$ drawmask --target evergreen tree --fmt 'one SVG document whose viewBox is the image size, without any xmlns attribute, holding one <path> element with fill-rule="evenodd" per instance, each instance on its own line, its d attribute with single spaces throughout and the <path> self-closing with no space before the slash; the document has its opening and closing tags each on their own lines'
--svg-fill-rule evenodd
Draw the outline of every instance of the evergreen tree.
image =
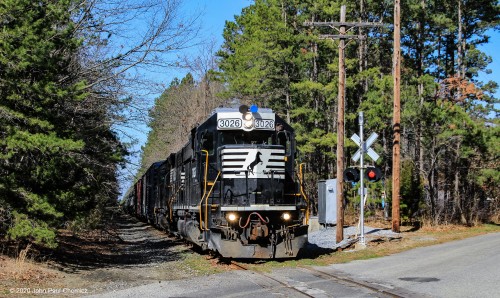
<svg viewBox="0 0 500 298">
<path fill-rule="evenodd" d="M 109 104 L 104 103 L 86 88 L 87 83 L 77 70 L 81 68 L 79 57 L 82 40 L 77 35 L 72 13 L 80 2 L 71 0 L 50 1 L 5 0 L 0 5 L 1 30 L 0 35 L 0 164 L 0 201 L 14 210 L 15 219 L 14 225 L 8 232 L 11 238 L 24 238 L 55 247 L 55 229 L 64 222 L 96 216 L 97 209 L 116 197 L 116 164 L 122 160 L 123 151 L 116 136 L 110 131 L 109 116 Z"/>
<path fill-rule="evenodd" d="M 475 2 L 456 0 L 444 1 L 410 0 L 403 2 L 402 43 L 402 157 L 406 160 L 404 164 L 407 184 L 402 185 L 406 197 L 414 202 L 411 213 L 418 213 L 414 207 L 422 207 L 435 222 L 446 220 L 472 223 L 486 204 L 486 193 L 494 193 L 493 189 L 479 190 L 499 178 L 493 164 L 483 160 L 496 160 L 495 153 L 486 149 L 488 142 L 497 141 L 491 134 L 496 126 L 488 125 L 487 116 L 494 112 L 497 100 L 491 95 L 497 84 L 477 82 L 478 71 L 485 71 L 491 58 L 477 50 L 477 45 L 488 41 L 486 29 L 498 27 L 499 7 L 497 1 L 489 0 Z M 332 34 L 331 28 L 306 28 L 300 25 L 305 21 L 319 21 L 338 20 L 341 3 L 333 1 L 285 1 L 259 0 L 243 10 L 234 22 L 227 22 L 224 34 L 225 41 L 220 53 L 222 69 L 232 96 L 255 99 L 286 115 L 296 129 L 299 146 L 313 173 L 309 191 L 314 196 L 316 179 L 325 179 L 334 173 L 338 54 L 336 45 L 328 40 L 318 40 L 318 34 Z M 383 165 L 386 178 L 390 180 L 392 148 L 392 33 L 386 29 L 376 30 L 358 29 L 359 33 L 369 36 L 368 41 L 348 44 L 345 49 L 347 78 L 346 85 L 346 131 L 357 131 L 357 111 L 364 110 L 367 130 L 382 133 L 383 158 L 377 163 Z M 346 1 L 348 20 L 391 22 L 392 6 L 378 1 Z M 466 172 L 480 173 L 472 169 L 485 166 L 478 179 L 470 179 Z M 357 149 L 346 139 L 347 158 Z M 427 208 L 420 204 L 425 196 Z M 488 210 L 498 210 L 498 201 L 495 206 Z"/>
</svg>

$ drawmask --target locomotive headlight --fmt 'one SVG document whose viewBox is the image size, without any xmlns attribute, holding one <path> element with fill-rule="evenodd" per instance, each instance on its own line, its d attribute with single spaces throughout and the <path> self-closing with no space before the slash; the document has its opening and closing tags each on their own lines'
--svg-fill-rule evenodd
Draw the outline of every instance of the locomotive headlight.
<svg viewBox="0 0 500 298">
<path fill-rule="evenodd" d="M 238 219 L 237 214 L 233 213 L 230 213 L 226 215 L 226 218 L 231 222 L 232 222 L 236 221 L 237 217 Z"/>
<path fill-rule="evenodd" d="M 246 120 L 244 123 L 244 127 L 247 128 L 252 128 L 253 126 L 253 120 Z"/>
<path fill-rule="evenodd" d="M 242 115 L 243 124 L 244 128 L 248 130 L 253 128 L 254 126 L 254 114 L 252 113 L 256 113 L 258 111 L 258 107 L 254 105 L 252 105 L 249 109 L 249 107 L 245 105 L 241 105 L 239 109 L 239 111 Z"/>
<path fill-rule="evenodd" d="M 281 218 L 286 221 L 290 220 L 291 218 L 291 214 L 287 212 L 286 212 L 282 214 Z"/>
<path fill-rule="evenodd" d="M 253 117 L 252 113 L 248 112 L 243 115 L 244 120 L 248 120 L 246 121 L 252 120 Z"/>
</svg>

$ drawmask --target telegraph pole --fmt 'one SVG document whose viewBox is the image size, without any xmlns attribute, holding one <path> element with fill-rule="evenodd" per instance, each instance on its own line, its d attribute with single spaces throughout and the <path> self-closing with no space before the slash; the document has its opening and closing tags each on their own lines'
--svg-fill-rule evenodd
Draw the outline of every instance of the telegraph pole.
<svg viewBox="0 0 500 298">
<path fill-rule="evenodd" d="M 345 39 L 365 39 L 364 36 L 347 35 L 346 33 L 353 28 L 362 27 L 368 27 L 383 26 L 379 23 L 346 22 L 346 9 L 345 4 L 341 6 L 340 22 L 305 22 L 304 25 L 308 26 L 329 27 L 338 31 L 340 35 L 320 35 L 321 39 L 339 39 L 339 73 L 338 96 L 337 134 L 337 167 L 336 171 L 337 187 L 337 214 L 336 237 L 336 242 L 339 243 L 344 239 L 343 231 L 344 219 L 344 205 L 343 182 L 344 160 L 344 123 L 345 101 L 345 80 L 346 76 L 345 67 L 345 57 L 344 53 L 345 49 Z"/>
<path fill-rule="evenodd" d="M 393 117 L 393 163 L 392 168 L 393 172 L 392 179 L 392 231 L 399 233 L 400 231 L 400 132 L 401 128 L 400 121 L 400 66 L 401 62 L 400 35 L 400 0 L 395 0 L 394 7 L 394 39 L 393 62 L 393 76 L 394 88 L 393 92 L 394 98 L 394 104 L 393 108 L 394 112 Z"/>
</svg>

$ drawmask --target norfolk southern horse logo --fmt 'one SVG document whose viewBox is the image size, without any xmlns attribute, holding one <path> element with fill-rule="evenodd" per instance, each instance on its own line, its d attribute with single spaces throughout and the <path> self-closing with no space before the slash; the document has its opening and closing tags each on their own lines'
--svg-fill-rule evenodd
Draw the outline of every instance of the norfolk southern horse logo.
<svg viewBox="0 0 500 298">
<path fill-rule="evenodd" d="M 254 167 L 259 163 L 261 163 L 262 164 L 263 162 L 260 157 L 262 154 L 262 153 L 258 151 L 256 154 L 255 160 L 248 165 L 247 169 L 250 173 L 254 174 Z"/>
</svg>

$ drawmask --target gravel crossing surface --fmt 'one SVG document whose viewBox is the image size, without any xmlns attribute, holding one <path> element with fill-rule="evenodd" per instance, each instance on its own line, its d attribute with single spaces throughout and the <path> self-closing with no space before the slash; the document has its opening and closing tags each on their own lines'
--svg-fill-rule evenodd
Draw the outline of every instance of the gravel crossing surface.
<svg viewBox="0 0 500 298">
<path fill-rule="evenodd" d="M 320 229 L 316 231 L 309 232 L 308 239 L 309 243 L 317 246 L 323 248 L 332 248 L 334 249 L 348 243 L 352 239 L 356 238 L 356 236 L 359 236 L 359 229 L 356 227 L 348 227 L 344 228 L 344 239 L 341 243 L 336 243 L 336 226 L 328 226 L 324 227 L 320 227 Z M 367 239 L 373 237 L 400 237 L 400 234 L 392 232 L 390 229 L 386 229 L 374 228 L 365 226 L 364 228 L 365 238 Z"/>
</svg>

